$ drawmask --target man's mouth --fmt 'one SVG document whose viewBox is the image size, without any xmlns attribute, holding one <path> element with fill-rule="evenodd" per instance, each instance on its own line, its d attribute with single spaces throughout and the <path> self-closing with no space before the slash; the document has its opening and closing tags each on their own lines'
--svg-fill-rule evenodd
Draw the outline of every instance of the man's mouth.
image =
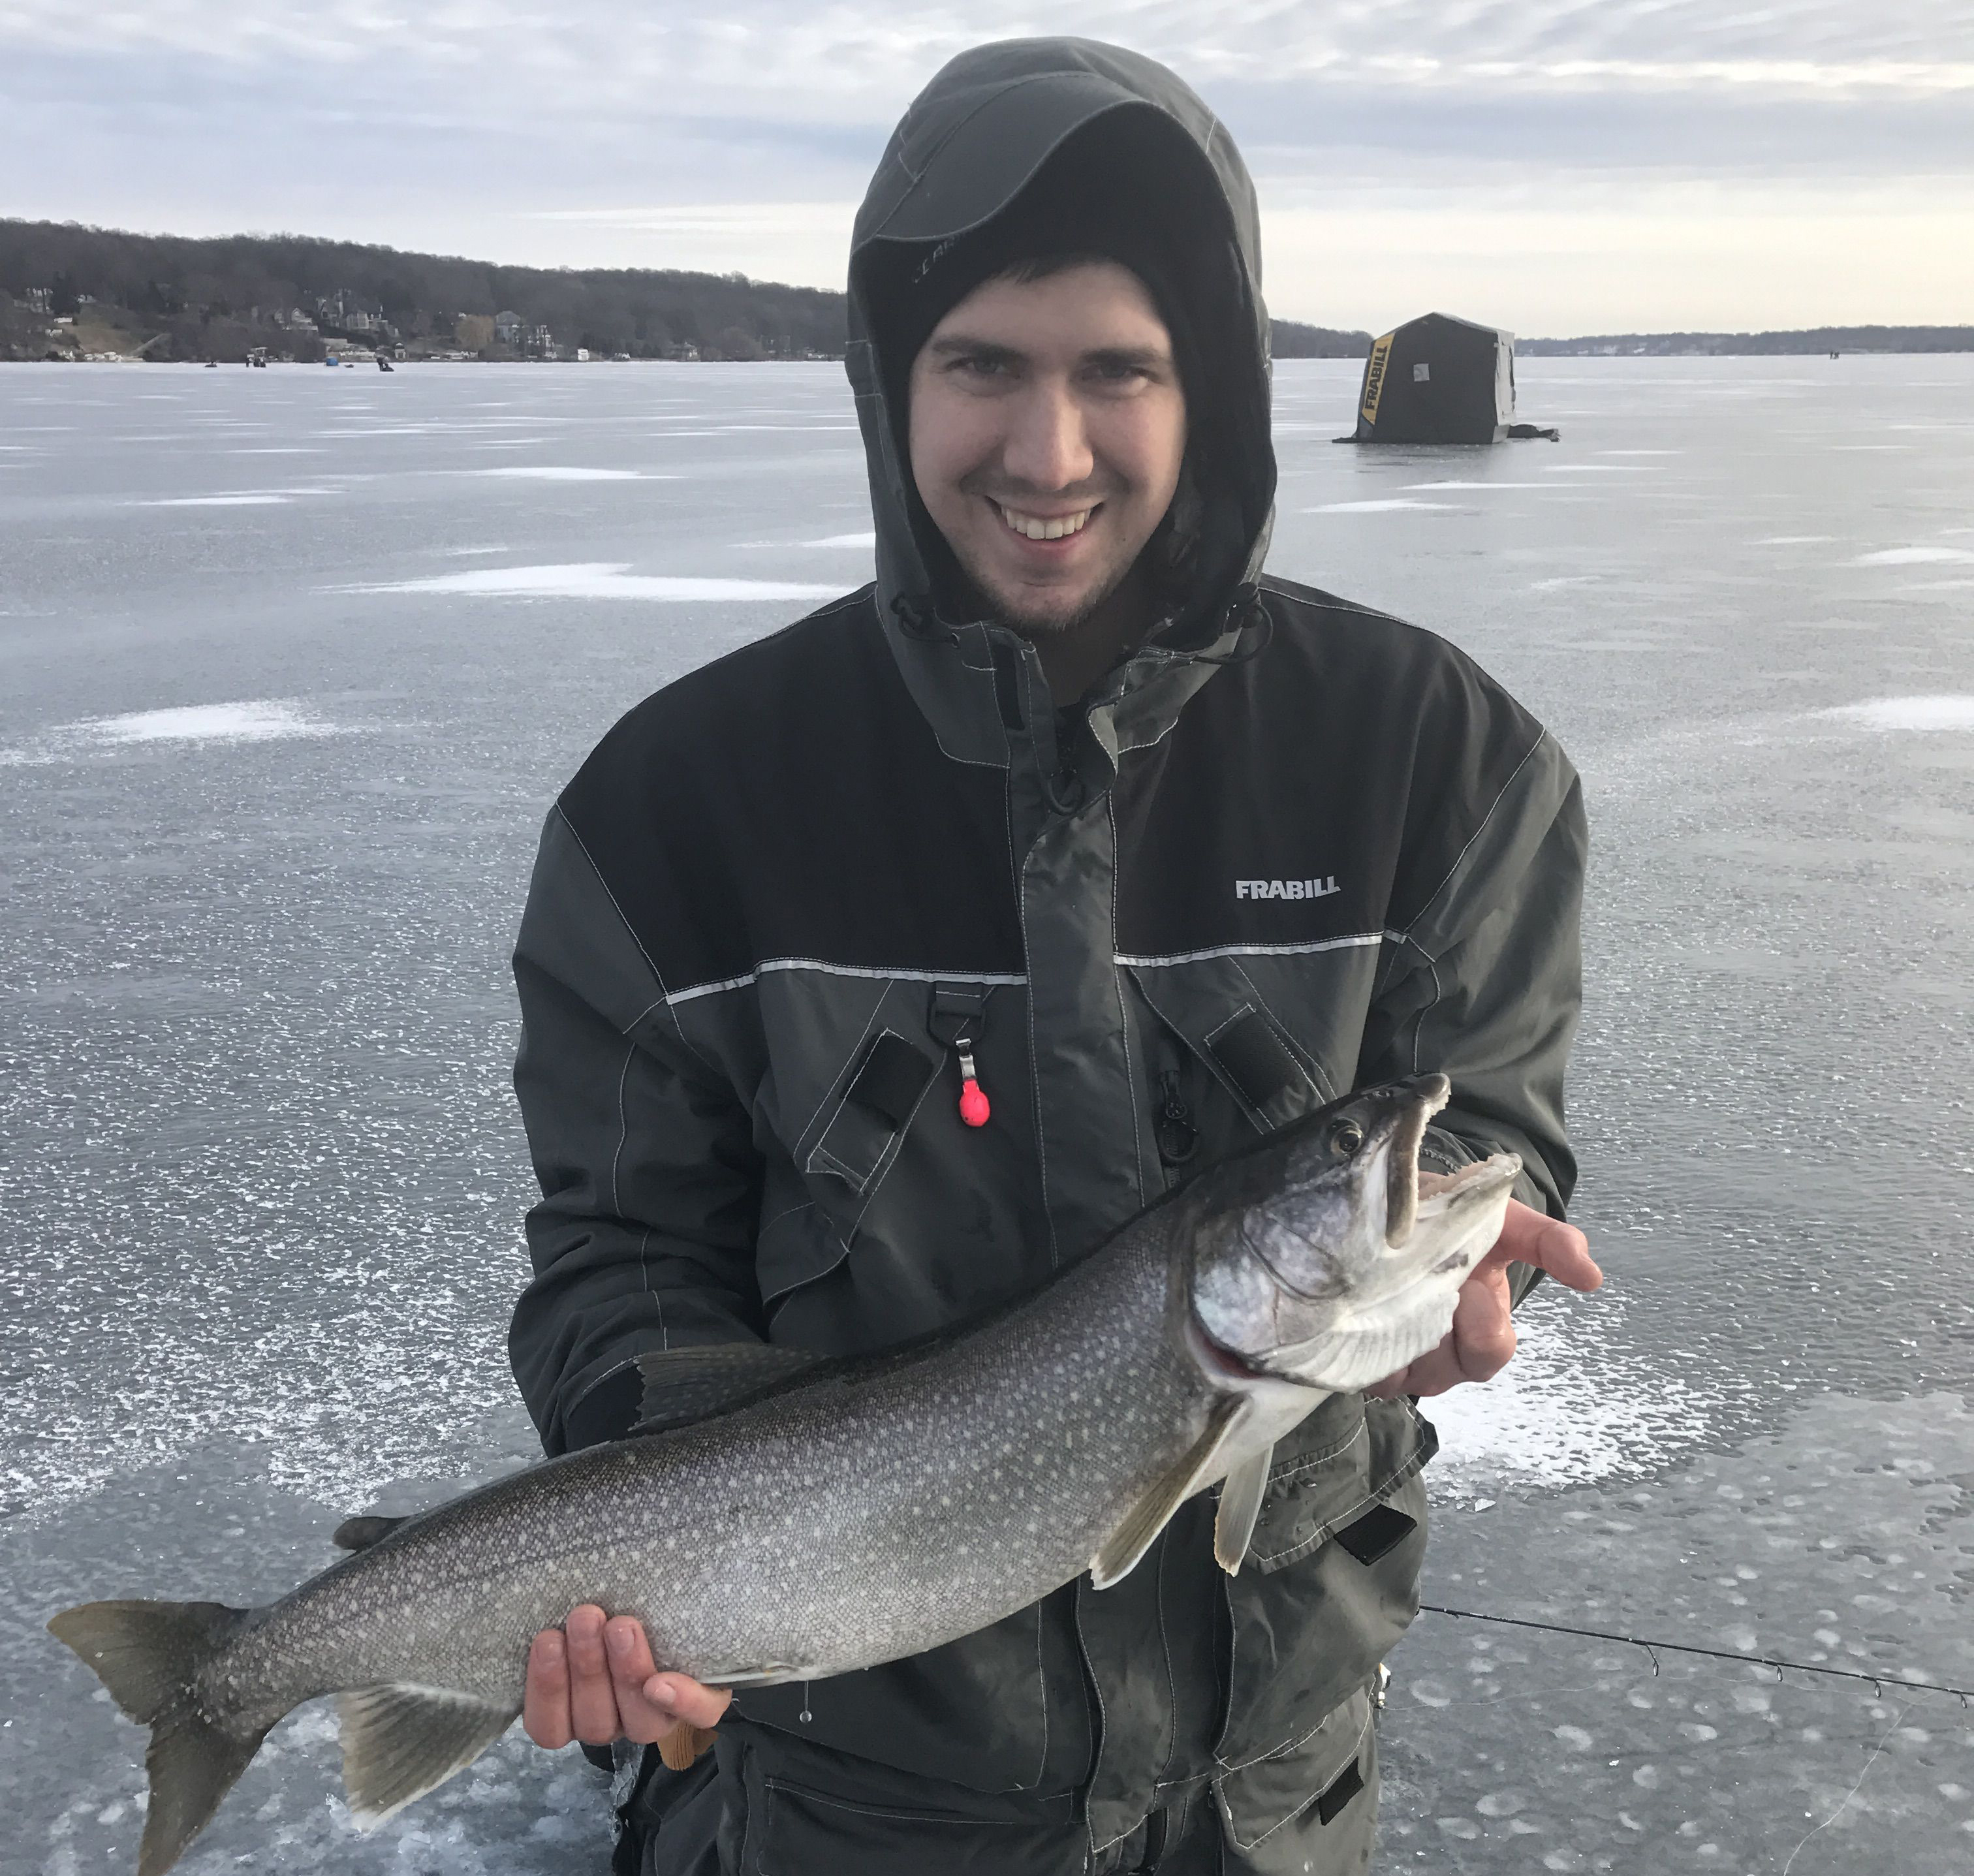
<svg viewBox="0 0 1974 1876">
<path fill-rule="evenodd" d="M 996 501 L 994 504 L 1008 529 L 1029 540 L 1038 542 L 1058 540 L 1077 533 L 1083 530 L 1099 504 L 1095 504 L 1063 514 L 1042 516 L 1021 510 Z"/>
</svg>

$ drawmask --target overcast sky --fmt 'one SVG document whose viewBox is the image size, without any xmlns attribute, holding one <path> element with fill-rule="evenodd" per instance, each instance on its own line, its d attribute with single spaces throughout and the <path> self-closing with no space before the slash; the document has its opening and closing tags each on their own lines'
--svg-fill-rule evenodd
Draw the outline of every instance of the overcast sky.
<svg viewBox="0 0 1974 1876">
<path fill-rule="evenodd" d="M 1435 306 L 1540 336 L 1613 330 L 1974 321 L 1974 4 L 1946 0 L 1084 0 L 1077 29 L 1150 52 L 1183 74 L 1229 124 L 1256 175 L 1263 204 L 1268 300 L 1278 315 L 1375 330 Z M 1060 29 L 1060 20 L 963 0 L 844 5 L 821 0 L 594 0 L 575 18 L 533 0 L 131 0 L 114 10 L 62 0 L 0 0 L 0 214 L 191 233 L 284 229 L 538 264 L 683 266 L 840 287 L 851 215 L 894 120 L 943 60 L 979 40 Z"/>
</svg>

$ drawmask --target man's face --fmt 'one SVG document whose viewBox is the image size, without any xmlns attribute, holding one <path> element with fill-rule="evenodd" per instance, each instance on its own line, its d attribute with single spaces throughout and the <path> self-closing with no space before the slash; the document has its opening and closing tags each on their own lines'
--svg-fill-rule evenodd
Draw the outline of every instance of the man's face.
<svg viewBox="0 0 1974 1876">
<path fill-rule="evenodd" d="M 1031 282 L 991 279 L 954 307 L 934 330 L 913 363 L 910 389 L 910 450 L 913 478 L 926 510 L 995 618 L 1029 636 L 1067 631 L 1089 615 L 1122 582 L 1172 503 L 1187 436 L 1185 404 L 1169 333 L 1143 283 L 1121 264 L 1083 263 Z"/>
</svg>

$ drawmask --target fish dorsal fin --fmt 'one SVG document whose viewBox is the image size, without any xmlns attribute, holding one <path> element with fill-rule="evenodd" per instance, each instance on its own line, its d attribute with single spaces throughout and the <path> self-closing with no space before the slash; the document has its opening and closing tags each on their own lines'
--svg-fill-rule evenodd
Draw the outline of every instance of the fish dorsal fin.
<svg viewBox="0 0 1974 1876">
<path fill-rule="evenodd" d="M 369 1549 L 409 1519 L 405 1516 L 360 1516 L 346 1520 L 332 1533 L 331 1541 L 336 1546 L 356 1553 Z"/>
<path fill-rule="evenodd" d="M 795 1385 L 808 1371 L 825 1366 L 828 1359 L 810 1351 L 760 1343 L 734 1343 L 653 1352 L 637 1357 L 636 1364 L 643 1383 L 638 1419 L 630 1432 L 633 1436 L 657 1432 L 721 1415 Z"/>
<path fill-rule="evenodd" d="M 1214 1530 L 1215 1559 L 1227 1574 L 1236 1574 L 1248 1550 L 1262 1500 L 1274 1451 L 1272 1442 L 1267 1448 L 1233 1466 L 1222 1484 Z"/>
<path fill-rule="evenodd" d="M 517 1704 L 494 1705 L 457 1691 L 394 1683 L 348 1691 L 337 1695 L 346 1791 L 351 1812 L 361 1827 L 369 1829 L 471 1764 L 505 1732 L 520 1710 Z"/>
<path fill-rule="evenodd" d="M 1215 1457 L 1243 1412 L 1244 1403 L 1240 1396 L 1227 1393 L 1217 1397 L 1209 1414 L 1207 1426 L 1192 1447 L 1146 1490 L 1091 1560 L 1090 1570 L 1094 1587 L 1100 1590 L 1113 1586 L 1134 1567 L 1185 1499 L 1205 1481 Z"/>
</svg>

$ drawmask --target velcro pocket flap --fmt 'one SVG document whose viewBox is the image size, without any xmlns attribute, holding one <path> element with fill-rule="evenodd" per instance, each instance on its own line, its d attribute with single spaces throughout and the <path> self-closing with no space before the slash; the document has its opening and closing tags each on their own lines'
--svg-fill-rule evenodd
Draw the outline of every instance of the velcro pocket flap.
<svg viewBox="0 0 1974 1876">
<path fill-rule="evenodd" d="M 895 1031 L 887 1028 L 874 1038 L 849 1081 L 841 1104 L 807 1159 L 807 1170 L 837 1175 L 860 1193 L 865 1189 L 903 1133 L 941 1064 Z"/>
<path fill-rule="evenodd" d="M 1276 1097 L 1290 1089 L 1308 1089 L 1310 1082 L 1297 1060 L 1259 1010 L 1246 1007 L 1212 1032 L 1206 1039 L 1207 1051 L 1248 1106 L 1258 1112 L 1266 1110 Z"/>
<path fill-rule="evenodd" d="M 846 1098 L 869 1109 L 889 1121 L 894 1130 L 904 1127 L 939 1064 L 896 1032 L 887 1029 L 877 1036 L 849 1086 Z"/>
</svg>

